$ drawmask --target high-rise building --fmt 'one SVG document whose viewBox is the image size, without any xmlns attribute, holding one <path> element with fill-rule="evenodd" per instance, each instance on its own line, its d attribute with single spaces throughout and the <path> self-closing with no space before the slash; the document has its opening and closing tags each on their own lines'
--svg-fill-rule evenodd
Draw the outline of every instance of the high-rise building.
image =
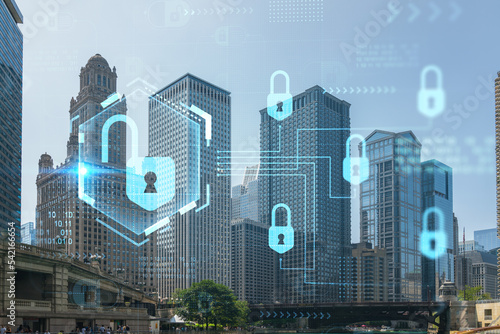
<svg viewBox="0 0 500 334">
<path fill-rule="evenodd" d="M 100 116 L 105 108 L 100 104 L 116 91 L 117 83 L 116 68 L 111 69 L 107 61 L 101 55 L 95 54 L 80 71 L 80 90 L 77 97 L 70 100 L 69 118 L 71 122 L 71 130 L 67 144 L 67 157 L 63 163 L 55 167 L 51 156 L 46 153 L 41 155 L 39 162 L 39 173 L 36 180 L 37 190 L 36 225 L 39 246 L 51 249 L 64 250 L 70 257 L 88 263 L 89 258 L 98 259 L 100 270 L 121 277 L 125 283 L 149 293 L 156 292 L 156 276 L 150 262 L 141 260 L 156 256 L 156 245 L 155 234 L 149 235 L 149 241 L 145 240 L 143 235 L 137 235 L 118 220 L 109 216 L 99 209 L 108 205 L 124 219 L 139 223 L 143 219 L 150 218 L 151 213 L 133 205 L 127 198 L 125 169 L 126 153 L 126 124 L 118 123 L 110 128 L 108 135 L 111 148 L 108 152 L 109 163 L 101 164 L 102 143 L 101 138 L 102 124 L 92 132 L 79 136 L 80 126 L 97 119 L 104 121 Z M 123 99 L 108 109 L 112 114 L 125 115 L 127 110 L 126 103 Z M 83 164 L 88 171 L 88 175 L 83 184 L 79 183 L 79 164 Z M 87 194 L 84 188 L 93 185 L 93 193 Z M 90 204 L 85 195 L 92 196 L 95 201 Z"/>
<path fill-rule="evenodd" d="M 365 139 L 367 156 L 369 160 L 370 168 L 369 178 L 360 185 L 360 211 L 361 215 L 360 230 L 361 241 L 371 243 L 376 247 L 385 249 L 388 259 L 388 299 L 393 302 L 412 301 L 421 301 L 421 257 L 419 241 L 421 229 L 421 179 L 420 160 L 421 144 L 411 131 L 398 133 L 376 130 Z"/>
<path fill-rule="evenodd" d="M 17 24 L 23 23 L 23 17 L 14 0 L 0 0 L 0 38 L 1 42 L 0 47 L 0 126 L 2 130 L 0 134 L 0 168 L 1 172 L 0 177 L 0 234 L 6 233 L 9 227 L 13 225 L 16 227 L 16 241 L 20 242 L 21 194 L 21 169 L 22 147 L 22 86 L 23 64 L 23 36 Z"/>
<path fill-rule="evenodd" d="M 482 288 L 480 294 L 485 293 L 489 293 L 492 299 L 498 299 L 497 282 L 497 264 L 495 255 L 485 252 L 473 250 L 474 251 L 466 251 L 463 255 L 465 258 L 470 259 L 472 274 L 472 284 L 468 286 L 476 287 L 481 286 Z"/>
<path fill-rule="evenodd" d="M 259 200 L 258 196 L 259 192 L 259 183 L 258 177 L 259 169 L 259 165 L 248 167 L 246 167 L 242 184 L 234 186 L 232 189 L 232 196 L 231 200 L 232 204 L 232 220 L 242 218 L 247 218 L 254 221 L 258 221 L 259 217 Z"/>
<path fill-rule="evenodd" d="M 353 284 L 352 301 L 357 302 L 362 302 L 371 301 L 382 302 L 388 300 L 388 263 L 386 255 L 386 251 L 377 247 L 373 248 L 371 244 L 366 242 L 360 242 L 362 243 L 352 244 L 352 266 Z"/>
<path fill-rule="evenodd" d="M 273 220 L 273 211 L 275 207 L 274 221 L 276 226 L 291 225 L 294 231 L 294 247 L 281 255 L 275 252 L 275 278 L 274 301 L 285 303 L 318 302 L 332 302 L 349 300 L 350 280 L 350 185 L 342 176 L 342 165 L 346 150 L 346 142 L 350 135 L 350 119 L 349 112 L 350 104 L 327 93 L 320 86 L 315 86 L 293 97 L 293 113 L 285 119 L 278 121 L 268 114 L 267 108 L 260 110 L 261 120 L 260 126 L 261 166 L 267 166 L 259 171 L 259 222 L 271 227 Z M 279 210 L 277 205 L 286 205 L 290 212 L 283 206 Z"/>
<path fill-rule="evenodd" d="M 459 248 L 458 253 L 461 254 L 465 252 L 474 251 L 479 251 L 484 252 L 485 250 L 484 246 L 480 244 L 475 240 L 467 240 L 467 241 L 459 243 Z"/>
<path fill-rule="evenodd" d="M 478 242 L 480 245 L 484 246 L 484 250 L 487 251 L 500 247 L 500 240 L 497 236 L 495 227 L 491 229 L 487 229 L 474 231 L 474 240 Z"/>
<path fill-rule="evenodd" d="M 271 250 L 268 245 L 268 234 L 269 226 L 245 218 L 232 220 L 231 225 L 231 287 L 238 299 L 246 301 L 251 304 L 268 303 L 272 303 L 274 278 L 273 275 L 273 255 Z"/>
<path fill-rule="evenodd" d="M 455 257 L 455 280 L 456 278 L 455 284 L 458 290 L 464 290 L 466 286 L 473 286 L 472 273 L 472 259 L 463 255 L 465 254 L 460 254 Z"/>
<path fill-rule="evenodd" d="M 430 160 L 421 163 L 422 187 L 422 228 L 431 231 L 437 230 L 443 232 L 445 239 L 435 241 L 435 245 L 440 253 L 434 252 L 432 257 L 428 257 L 422 253 L 422 296 L 424 301 L 431 300 L 437 300 L 439 293 L 439 287 L 447 281 L 454 281 L 454 247 L 455 241 L 453 240 L 454 232 L 453 197 L 453 186 L 452 169 L 448 166 L 436 160 Z M 438 210 L 441 214 L 436 214 L 433 210 Z M 428 215 L 424 213 L 428 210 Z"/>
<path fill-rule="evenodd" d="M 500 70 L 497 74 L 497 78 L 495 78 L 495 122 L 496 144 L 495 148 L 496 160 L 496 192 L 497 202 L 496 206 L 497 210 L 497 237 L 500 238 L 500 176 L 500 157 Z M 500 263 L 500 248 L 497 252 L 497 262 Z M 500 271 L 499 274 L 498 280 L 499 284 L 498 289 L 500 292 Z"/>
<path fill-rule="evenodd" d="M 230 151 L 231 127 L 231 100 L 229 92 L 190 74 L 186 74 L 156 93 L 150 103 L 149 116 L 149 155 L 157 157 L 171 157 L 175 162 L 176 174 L 184 171 L 185 166 L 195 165 L 200 167 L 199 183 L 200 193 L 198 208 L 182 213 L 170 214 L 176 211 L 169 205 L 158 210 L 158 220 L 169 218 L 168 228 L 158 230 L 159 286 L 159 295 L 163 298 L 171 298 L 175 290 L 189 288 L 192 283 L 207 279 L 229 286 L 231 278 L 230 272 L 231 196 L 230 173 L 225 176 L 217 176 L 218 164 L 217 155 L 219 151 Z M 191 121 L 199 122 L 200 117 L 183 106 L 189 107 L 193 105 L 211 116 L 211 129 L 208 122 L 203 121 L 197 133 L 186 125 Z M 212 133 L 208 144 L 200 144 L 200 156 L 189 156 L 189 145 L 194 145 L 191 139 L 201 137 L 205 143 L 206 133 Z M 157 112 L 157 103 L 155 99 L 165 101 L 174 109 L 182 110 L 182 116 L 176 112 Z M 181 197 L 186 190 L 176 189 L 181 191 L 175 195 Z M 200 210 L 206 204 L 210 204 Z"/>
<path fill-rule="evenodd" d="M 21 225 L 21 243 L 36 246 L 37 244 L 36 235 L 36 231 L 34 222 L 29 222 Z"/>
<path fill-rule="evenodd" d="M 459 231 L 458 218 L 453 213 L 453 245 L 454 243 L 453 250 L 453 254 L 454 256 L 458 255 L 458 253 L 459 245 L 458 247 L 459 242 L 458 237 L 459 239 Z"/>
</svg>

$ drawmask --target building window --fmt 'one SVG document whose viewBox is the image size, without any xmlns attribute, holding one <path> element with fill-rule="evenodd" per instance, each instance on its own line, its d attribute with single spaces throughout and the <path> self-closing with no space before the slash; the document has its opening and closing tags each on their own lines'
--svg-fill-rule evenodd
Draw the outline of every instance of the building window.
<svg viewBox="0 0 500 334">
<path fill-rule="evenodd" d="M 98 75 L 97 80 L 98 78 L 97 82 L 97 86 L 98 84 L 100 87 L 101 83 L 101 75 Z"/>
</svg>

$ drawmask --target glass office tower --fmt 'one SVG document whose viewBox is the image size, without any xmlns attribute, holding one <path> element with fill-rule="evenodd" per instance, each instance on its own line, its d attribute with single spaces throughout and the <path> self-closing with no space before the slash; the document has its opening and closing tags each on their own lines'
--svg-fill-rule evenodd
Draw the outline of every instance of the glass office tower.
<svg viewBox="0 0 500 334">
<path fill-rule="evenodd" d="M 366 138 L 366 150 L 370 163 L 369 179 L 361 184 L 360 210 L 361 214 L 360 233 L 362 242 L 368 242 L 385 249 L 389 260 L 388 267 L 388 300 L 393 302 L 416 301 L 421 300 L 421 257 L 419 247 L 419 238 L 421 230 L 421 181 L 420 160 L 421 144 L 411 131 L 398 133 L 376 130 Z"/>
<path fill-rule="evenodd" d="M 496 248 L 500 247 L 500 238 L 499 240 L 497 236 L 495 227 L 491 229 L 487 229 L 474 231 L 474 240 L 479 243 L 479 244 L 484 246 L 485 251 L 489 251 Z"/>
<path fill-rule="evenodd" d="M 269 226 L 272 224 L 272 211 L 275 206 L 282 203 L 290 207 L 290 219 L 294 234 L 294 248 L 281 255 L 275 252 L 275 278 L 274 301 L 285 303 L 318 302 L 335 302 L 348 300 L 350 292 L 350 272 L 346 265 L 346 257 L 350 257 L 350 184 L 342 177 L 342 165 L 346 149 L 345 143 L 350 135 L 350 104 L 327 93 L 320 86 L 315 86 L 293 97 L 293 113 L 286 119 L 279 121 L 269 116 L 267 109 L 260 110 L 261 118 L 260 132 L 261 148 L 261 161 L 259 173 L 259 221 Z M 278 209 L 275 215 L 275 226 L 287 225 L 288 217 L 284 209 Z"/>
<path fill-rule="evenodd" d="M 23 17 L 14 0 L 0 0 L 0 45 L 0 126 L 2 130 L 0 134 L 0 168 L 2 172 L 0 176 L 1 189 L 0 194 L 0 233 L 6 233 L 10 222 L 16 226 L 16 240 L 20 243 L 21 193 L 21 169 L 22 147 L 22 85 L 23 63 L 23 36 L 17 24 L 23 22 Z"/>
<path fill-rule="evenodd" d="M 435 300 L 437 299 L 439 287 L 447 280 L 454 282 L 454 242 L 453 237 L 454 233 L 453 226 L 454 222 L 453 209 L 453 188 L 452 169 L 448 166 L 436 160 L 430 160 L 421 163 L 422 181 L 422 214 L 427 210 L 434 207 L 438 209 L 443 213 L 441 222 L 439 216 L 432 213 L 427 216 L 427 228 L 429 231 L 438 230 L 443 232 L 447 236 L 434 245 L 439 248 L 439 242 L 446 242 L 443 246 L 445 250 L 440 250 L 436 258 L 429 258 L 423 254 L 422 257 L 422 296 L 424 301 Z M 424 215 L 421 219 L 426 219 Z"/>
<path fill-rule="evenodd" d="M 230 173 L 217 177 L 218 164 L 217 155 L 219 151 L 231 151 L 231 98 L 229 92 L 190 74 L 186 74 L 156 93 L 150 102 L 149 113 L 149 155 L 156 157 L 171 157 L 175 163 L 176 183 L 182 176 L 190 183 L 192 179 L 187 169 L 199 166 L 199 183 L 195 184 L 200 190 L 200 197 L 196 201 L 196 209 L 192 209 L 182 214 L 173 209 L 182 199 L 191 196 L 183 186 L 176 184 L 176 200 L 158 209 L 158 221 L 169 217 L 170 221 L 167 227 L 158 229 L 158 264 L 159 296 L 163 298 L 171 298 L 175 290 L 189 288 L 191 284 L 207 278 L 230 287 L 231 271 L 230 256 L 231 218 L 231 180 Z M 195 105 L 211 116 L 211 128 L 207 131 L 207 123 L 184 107 Z M 170 111 L 177 110 L 178 112 L 165 112 L 158 105 L 157 100 L 162 100 L 170 106 Z M 199 155 L 190 153 L 197 144 L 200 148 Z M 207 133 L 211 134 L 211 139 L 207 142 Z M 189 126 L 194 122 L 202 126 Z"/>
</svg>

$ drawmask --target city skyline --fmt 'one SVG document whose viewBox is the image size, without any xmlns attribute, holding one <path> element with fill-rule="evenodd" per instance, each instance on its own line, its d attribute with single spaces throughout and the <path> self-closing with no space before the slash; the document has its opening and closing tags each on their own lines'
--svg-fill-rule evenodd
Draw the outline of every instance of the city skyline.
<svg viewBox="0 0 500 334">
<path fill-rule="evenodd" d="M 135 79 L 142 79 L 158 88 L 187 72 L 191 72 L 231 91 L 233 96 L 233 146 L 235 150 L 258 151 L 258 117 L 255 113 L 269 94 L 269 77 L 276 69 L 284 69 L 290 74 L 292 94 L 318 84 L 341 99 L 349 101 L 353 107 L 352 126 L 365 136 L 376 127 L 403 131 L 411 128 L 423 142 L 423 159 L 436 158 L 454 168 L 457 210 L 460 225 L 467 227 L 467 238 L 471 239 L 474 224 L 479 229 L 494 227 L 495 216 L 494 201 L 493 137 L 491 117 L 485 111 L 493 107 L 492 78 L 498 67 L 493 56 L 496 46 L 486 46 L 490 52 L 482 52 L 479 60 L 451 43 L 452 47 L 444 49 L 436 38 L 424 38 L 425 34 L 415 34 L 416 29 L 421 30 L 424 18 L 411 25 L 406 22 L 407 10 L 404 5 L 401 13 L 371 41 L 370 48 L 384 45 L 402 36 L 408 37 L 407 48 L 417 55 L 413 62 L 403 68 L 404 76 L 393 66 L 383 73 L 374 67 L 363 68 L 354 55 L 347 60 L 338 45 L 342 43 L 352 44 L 356 34 L 355 27 L 364 28 L 367 23 L 375 20 L 371 13 L 388 9 L 385 2 L 377 0 L 359 11 L 351 4 L 342 4 L 336 7 L 328 2 L 324 4 L 322 15 L 334 15 L 334 19 L 324 24 L 335 33 L 336 43 L 326 43 L 328 36 L 316 41 L 306 39 L 321 27 L 321 23 L 308 23 L 300 30 L 269 21 L 266 8 L 254 3 L 252 16 L 207 16 L 202 23 L 195 17 L 182 18 L 183 25 L 178 27 L 155 27 L 149 17 L 136 16 L 136 22 L 128 28 L 113 20 L 102 22 L 91 19 L 92 25 L 88 26 L 89 8 L 98 8 L 101 13 L 112 10 L 112 5 L 98 3 L 88 7 L 77 4 L 61 4 L 54 15 L 56 21 L 26 32 L 24 122 L 25 130 L 24 161 L 22 222 L 34 221 L 34 187 L 36 156 L 50 150 L 55 163 L 63 162 L 65 155 L 64 149 L 53 144 L 62 140 L 65 131 L 52 131 L 41 138 L 34 136 L 40 127 L 69 129 L 68 123 L 63 117 L 63 110 L 67 108 L 66 98 L 76 89 L 70 78 L 77 74 L 80 64 L 96 53 L 100 53 L 119 68 L 123 68 L 118 91 L 127 95 L 133 88 Z M 448 103 L 446 112 L 431 122 L 416 109 L 416 95 L 420 70 L 427 63 L 437 63 L 443 70 Z M 481 24 L 470 27 L 474 32 L 465 33 L 460 22 L 486 22 L 493 11 L 480 19 L 473 5 L 463 3 L 462 14 L 457 22 L 438 20 L 432 24 L 449 41 L 466 40 L 472 50 L 477 48 L 478 42 L 469 36 L 483 34 Z M 163 52 L 147 52 L 152 49 L 169 51 L 150 32 L 166 32 L 171 30 L 178 33 L 166 35 L 169 45 L 182 47 L 196 45 L 204 51 L 181 57 L 173 56 L 162 57 Z M 247 52 L 249 44 L 257 41 L 263 50 L 272 50 L 274 45 L 287 50 L 296 44 L 287 42 L 289 34 L 295 34 L 305 45 L 293 54 L 282 53 L 278 58 Z M 24 12 L 28 28 L 36 13 L 46 13 L 43 5 L 27 6 L 27 2 L 19 1 L 18 5 Z M 139 3 L 129 2 L 130 11 L 139 13 L 151 11 L 152 2 Z M 111 46 L 105 40 L 106 33 L 95 35 L 94 31 L 113 32 L 116 28 L 124 32 Z M 352 242 L 359 240 L 357 219 L 353 213 Z M 377 93 L 377 86 L 395 86 L 396 93 Z M 472 103 L 477 86 L 481 97 L 476 107 Z M 195 9 L 204 8 L 201 2 L 191 1 L 190 5 Z M 271 28 L 276 30 L 275 36 L 265 36 L 265 30 Z M 141 138 L 142 151 L 146 151 L 148 138 Z M 460 52 L 462 61 L 447 61 Z M 295 66 L 300 58 L 308 59 L 302 67 Z M 467 210 L 467 203 L 473 203 L 478 212 Z M 403 44 L 395 43 L 395 49 L 402 53 Z M 217 37 L 229 29 L 228 39 Z M 455 112 L 454 104 L 461 105 L 462 113 Z M 457 29 L 444 29 L 448 23 L 456 25 Z M 259 162 L 257 155 L 250 153 L 255 159 L 247 165 Z M 234 25 L 238 17 L 243 19 L 233 28 L 225 28 Z M 197 31 L 207 31 L 203 36 L 197 37 Z M 356 94 L 356 87 L 360 87 L 362 93 Z M 41 43 L 49 47 L 41 51 Z M 440 141 L 443 136 L 449 136 L 448 140 Z M 244 36 L 235 40 L 236 33 Z M 352 85 L 355 93 L 348 93 Z M 208 48 L 200 43 L 204 39 Z M 369 93 L 373 86 L 376 92 Z M 469 197 L 473 191 L 477 196 Z"/>
</svg>

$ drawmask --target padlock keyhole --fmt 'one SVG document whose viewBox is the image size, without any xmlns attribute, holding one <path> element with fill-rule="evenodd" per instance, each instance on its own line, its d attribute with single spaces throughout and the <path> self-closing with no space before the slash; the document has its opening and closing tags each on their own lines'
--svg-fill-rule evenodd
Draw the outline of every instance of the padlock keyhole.
<svg viewBox="0 0 500 334">
<path fill-rule="evenodd" d="M 432 241 L 431 239 L 430 246 L 431 244 L 431 249 L 434 250 L 435 250 L 436 241 L 433 239 Z"/>
<path fill-rule="evenodd" d="M 285 235 L 283 234 L 279 234 L 278 237 L 279 240 L 278 245 L 282 245 L 286 244 L 284 242 Z"/>
<path fill-rule="evenodd" d="M 435 100 L 433 97 L 430 97 L 428 100 L 428 108 L 432 109 L 434 108 Z"/>
<path fill-rule="evenodd" d="M 353 165 L 352 168 L 352 176 L 359 176 L 359 170 L 360 166 L 356 164 L 357 165 Z"/>
<path fill-rule="evenodd" d="M 157 180 L 157 177 L 155 173 L 150 171 L 145 174 L 144 179 L 147 185 L 144 191 L 144 193 L 157 193 L 157 191 L 154 184 Z"/>
<path fill-rule="evenodd" d="M 279 112 L 283 112 L 282 106 L 283 108 L 283 103 L 282 101 L 278 101 L 277 104 L 277 111 Z"/>
</svg>

